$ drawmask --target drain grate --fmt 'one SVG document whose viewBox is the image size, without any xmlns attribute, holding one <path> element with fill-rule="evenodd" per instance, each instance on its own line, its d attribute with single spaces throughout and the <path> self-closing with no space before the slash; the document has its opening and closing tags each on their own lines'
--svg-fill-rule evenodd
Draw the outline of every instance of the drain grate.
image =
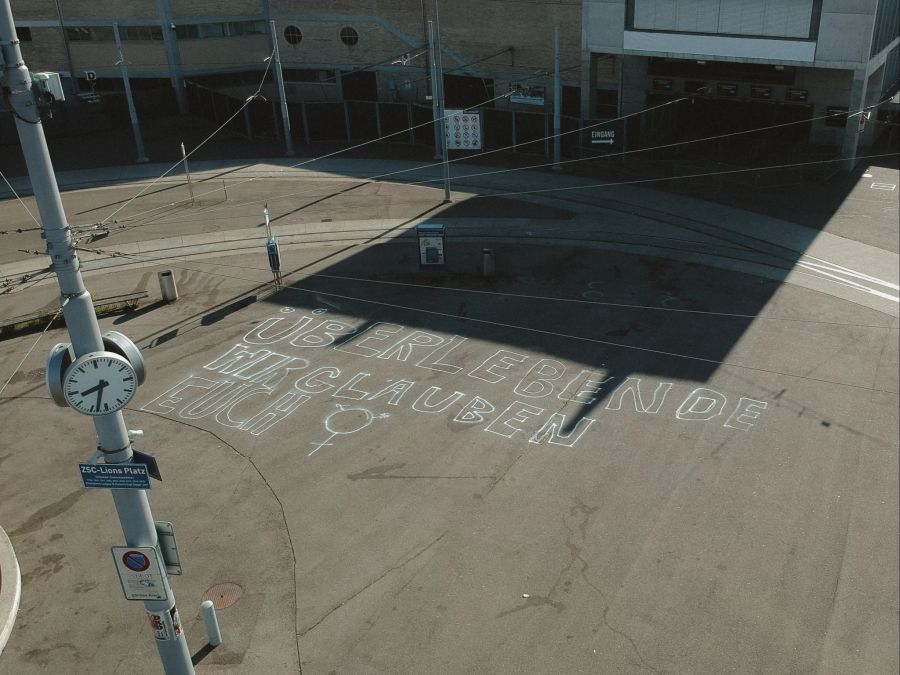
<svg viewBox="0 0 900 675">
<path fill-rule="evenodd" d="M 227 608 L 235 604 L 240 598 L 242 594 L 242 587 L 234 583 L 226 582 L 227 583 L 218 584 L 210 588 L 202 597 L 201 602 L 208 600 L 212 601 L 215 608 L 218 610 Z"/>
</svg>

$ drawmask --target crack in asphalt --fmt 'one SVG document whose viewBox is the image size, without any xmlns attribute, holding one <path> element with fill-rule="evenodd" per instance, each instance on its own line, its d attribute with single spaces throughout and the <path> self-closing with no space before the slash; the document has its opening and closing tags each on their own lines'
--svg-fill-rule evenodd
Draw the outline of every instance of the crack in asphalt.
<svg viewBox="0 0 900 675">
<path fill-rule="evenodd" d="M 576 561 L 580 563 L 580 569 L 578 573 L 582 580 L 600 596 L 605 606 L 602 616 L 604 626 L 613 633 L 627 640 L 630 644 L 634 653 L 640 661 L 640 667 L 658 675 L 663 675 L 663 671 L 653 667 L 645 660 L 635 640 L 627 633 L 614 627 L 610 624 L 608 616 L 611 606 L 606 593 L 588 578 L 587 571 L 590 566 L 581 554 L 581 548 L 572 540 L 575 534 L 563 515 L 563 523 L 568 533 L 566 544 L 572 556 L 568 564 L 560 574 L 556 584 L 562 579 L 563 575 L 575 565 Z M 569 510 L 569 515 L 574 517 L 580 514 L 582 517 L 577 525 L 582 541 L 586 540 L 586 531 L 587 525 L 592 515 L 599 510 L 598 506 L 590 507 L 577 498 L 573 498 L 575 503 Z"/>
<path fill-rule="evenodd" d="M 450 530 L 446 530 L 435 539 L 401 562 L 390 567 L 377 577 L 358 590 L 339 602 L 329 610 L 313 624 L 301 632 L 297 633 L 298 644 L 300 639 L 323 623 L 329 616 L 379 582 L 392 572 L 402 568 L 426 552 L 442 540 Z"/>
<path fill-rule="evenodd" d="M 281 511 L 282 517 L 290 548 L 292 559 L 292 570 L 295 626 L 298 612 L 297 584 L 296 573 L 297 564 L 295 548 L 286 516 L 284 506 L 278 495 L 258 466 L 250 456 L 244 453 L 215 433 L 196 425 L 177 419 L 171 418 L 151 411 L 137 410 L 133 412 L 143 413 L 171 421 L 208 434 L 213 437 L 237 455 L 246 460 L 248 464 L 252 466 L 278 504 Z M 302 675 L 302 664 L 298 636 L 296 643 L 298 666 L 298 672 Z"/>
</svg>

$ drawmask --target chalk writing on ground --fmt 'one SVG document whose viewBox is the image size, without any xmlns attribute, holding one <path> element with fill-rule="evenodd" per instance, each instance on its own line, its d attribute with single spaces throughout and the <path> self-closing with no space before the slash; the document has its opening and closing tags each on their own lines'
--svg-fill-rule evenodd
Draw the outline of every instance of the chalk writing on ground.
<svg viewBox="0 0 900 675">
<path fill-rule="evenodd" d="M 271 316 L 244 335 L 242 340 L 142 406 L 142 410 L 193 420 L 204 418 L 257 437 L 284 422 L 309 401 L 332 402 L 322 420 L 322 439 L 310 442 L 310 457 L 340 436 L 355 434 L 379 421 L 403 419 L 407 414 L 443 416 L 452 424 L 531 443 L 573 448 L 598 420 L 614 413 L 669 417 L 677 422 L 714 424 L 740 431 L 752 430 L 768 406 L 767 402 L 743 396 L 736 397 L 707 387 L 692 387 L 634 376 L 611 376 L 606 368 L 591 368 L 501 348 L 473 355 L 469 338 L 408 328 L 396 323 L 377 322 L 358 328 L 345 320 L 327 316 L 324 310 L 293 316 Z M 588 415 L 562 413 L 571 402 L 575 410 L 588 409 Z M 311 428 L 306 417 L 303 428 Z"/>
</svg>

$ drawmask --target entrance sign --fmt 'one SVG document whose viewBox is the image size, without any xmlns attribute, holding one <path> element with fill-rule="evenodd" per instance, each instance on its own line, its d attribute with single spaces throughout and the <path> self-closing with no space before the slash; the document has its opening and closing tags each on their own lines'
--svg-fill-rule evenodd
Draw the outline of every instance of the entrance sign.
<svg viewBox="0 0 900 675">
<path fill-rule="evenodd" d="M 156 547 L 136 547 L 118 546 L 111 549 L 126 600 L 164 600 L 168 597 Z"/>
<path fill-rule="evenodd" d="M 582 151 L 588 154 L 606 154 L 624 151 L 624 140 L 625 128 L 623 120 L 616 119 L 607 121 L 597 120 L 585 120 L 581 134 Z"/>
</svg>

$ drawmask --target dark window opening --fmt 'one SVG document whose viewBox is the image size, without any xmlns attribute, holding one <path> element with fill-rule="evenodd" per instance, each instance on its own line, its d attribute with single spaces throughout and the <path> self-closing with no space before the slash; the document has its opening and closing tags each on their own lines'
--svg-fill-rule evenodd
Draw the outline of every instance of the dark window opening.
<svg viewBox="0 0 900 675">
<path fill-rule="evenodd" d="M 159 41 L 163 40 L 162 30 L 161 26 L 125 26 L 120 29 L 120 35 L 123 40 L 136 41 Z"/>
<path fill-rule="evenodd" d="M 110 41 L 114 40 L 113 31 L 111 27 L 107 26 L 83 26 L 79 27 L 68 27 L 66 30 L 69 41 Z"/>
<path fill-rule="evenodd" d="M 284 30 L 284 37 L 287 42 L 292 45 L 298 45 L 302 40 L 302 34 L 299 28 L 293 25 L 288 25 Z"/>
<path fill-rule="evenodd" d="M 618 114 L 618 90 L 601 89 L 596 91 L 596 104 L 594 113 L 594 117 L 600 119 L 607 119 L 616 117 Z"/>
<path fill-rule="evenodd" d="M 675 77 L 690 79 L 754 82 L 791 85 L 795 83 L 796 67 L 745 63 L 709 61 L 701 63 L 692 60 L 651 57 L 648 61 L 648 74 L 652 76 Z"/>
<path fill-rule="evenodd" d="M 490 79 L 444 74 L 444 82 L 445 108 L 456 108 L 493 107 L 493 103 L 485 103 L 494 98 L 494 79 Z"/>
<path fill-rule="evenodd" d="M 359 36 L 357 31 L 351 27 L 343 27 L 340 32 L 340 38 L 343 43 L 348 46 L 355 46 L 359 41 Z"/>
<path fill-rule="evenodd" d="M 580 109 L 581 103 L 580 98 L 580 87 L 562 86 L 562 98 L 561 113 L 563 116 L 576 117 L 580 117 Z"/>
<path fill-rule="evenodd" d="M 375 73 L 371 71 L 358 71 L 356 72 L 341 73 L 341 77 L 343 96 L 344 99 L 350 101 L 378 101 L 377 81 Z"/>
</svg>

